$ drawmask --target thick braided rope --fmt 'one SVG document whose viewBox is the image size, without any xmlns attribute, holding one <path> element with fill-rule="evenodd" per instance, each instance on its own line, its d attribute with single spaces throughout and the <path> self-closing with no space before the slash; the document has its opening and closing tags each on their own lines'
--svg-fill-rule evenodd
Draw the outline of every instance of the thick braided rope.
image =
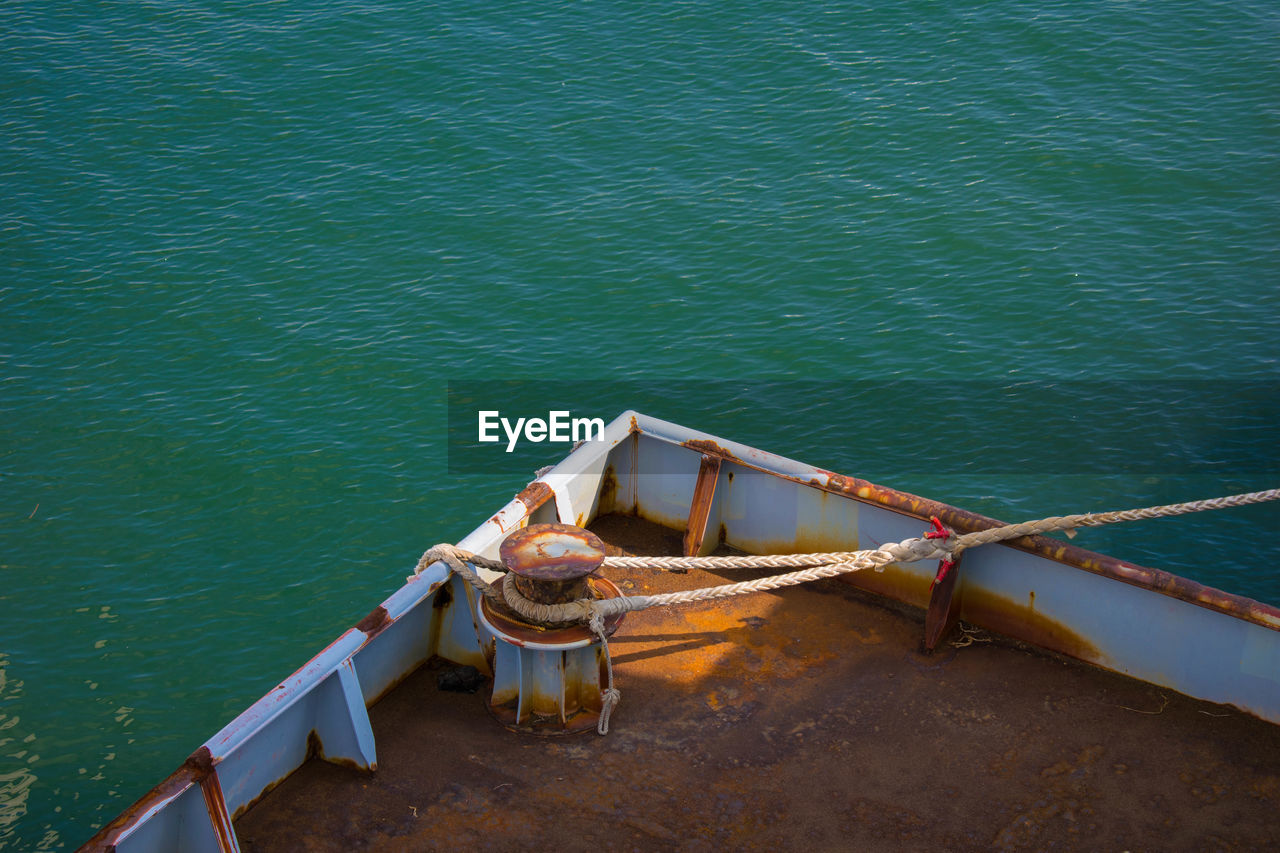
<svg viewBox="0 0 1280 853">
<path fill-rule="evenodd" d="M 512 575 L 508 574 L 501 585 L 506 603 L 514 610 L 535 623 L 570 621 L 585 618 L 601 644 L 606 663 L 606 685 L 601 691 L 601 709 L 597 724 L 597 734 L 608 734 L 611 715 L 621 700 L 621 691 L 615 687 L 610 648 L 604 622 L 608 615 L 659 606 L 680 604 L 776 589 L 866 568 L 877 568 L 900 559 L 914 560 L 945 556 L 946 550 L 937 540 L 913 539 L 872 551 L 856 552 L 851 560 L 746 582 L 647 596 L 628 596 L 599 600 L 580 600 L 565 604 L 549 605 L 532 602 L 518 592 Z"/>
<path fill-rule="evenodd" d="M 949 540 L 951 552 L 956 553 L 965 548 L 1042 533 L 1121 522 L 1173 516 L 1203 511 L 1247 505 L 1280 499 L 1280 488 L 1262 491 L 1188 502 L 1127 510 L 1053 517 L 996 527 L 966 534 Z M 602 567 L 622 569 L 648 568 L 671 571 L 688 569 L 719 570 L 774 568 L 797 568 L 853 561 L 865 551 L 780 555 L 759 555 L 686 557 L 606 556 Z"/>
<path fill-rule="evenodd" d="M 781 588 L 867 568 L 879 568 L 892 562 L 952 558 L 964 549 L 1034 534 L 1135 520 L 1173 516 L 1202 511 L 1246 505 L 1280 499 L 1280 488 L 1264 491 L 1130 510 L 1053 517 L 998 527 L 943 539 L 910 539 L 865 551 L 794 555 L 754 555 L 731 557 L 606 557 L 602 565 L 613 568 L 681 568 L 720 569 L 806 566 L 803 570 L 745 582 L 649 596 L 629 596 L 600 600 L 584 600 L 551 606 L 527 600 L 516 591 L 513 583 L 491 585 L 478 576 L 468 563 L 498 570 L 505 568 L 496 561 L 481 558 L 444 543 L 429 550 L 419 562 L 415 575 L 436 560 L 441 560 L 491 600 L 504 602 L 523 617 L 536 623 L 577 621 L 660 606 L 702 601 Z"/>
<path fill-rule="evenodd" d="M 851 559 L 750 581 L 651 595 L 629 596 L 596 600 L 580 600 L 564 604 L 549 605 L 530 601 L 522 596 L 511 582 L 503 584 L 505 602 L 523 617 L 535 623 L 576 621 L 598 615 L 602 617 L 659 606 L 676 605 L 773 590 L 870 568 L 878 569 L 890 563 L 945 558 L 951 551 L 941 540 L 913 538 L 872 550 L 845 552 Z"/>
<path fill-rule="evenodd" d="M 429 549 L 423 555 L 415 568 L 414 576 L 418 575 L 434 562 L 442 561 L 453 571 L 483 595 L 496 603 L 503 603 L 503 598 L 500 591 L 477 574 L 472 566 L 477 566 L 497 571 L 507 571 L 502 562 L 472 554 L 448 543 L 441 543 Z"/>
<path fill-rule="evenodd" d="M 680 569 L 724 570 L 729 569 L 801 568 L 838 562 L 845 562 L 857 559 L 864 551 L 802 554 L 717 556 L 693 557 L 605 556 L 602 568 L 628 569 L 647 568 L 667 570 Z"/>
<path fill-rule="evenodd" d="M 415 569 L 415 576 L 438 559 L 491 600 L 504 603 L 534 623 L 586 621 L 604 649 L 607 675 L 596 732 L 607 735 L 611 714 L 621 700 L 621 692 L 615 687 L 610 649 L 604 619 L 610 615 L 660 606 L 688 603 L 776 589 L 869 568 L 879 570 L 890 562 L 910 562 L 927 559 L 953 559 L 962 549 L 1039 533 L 1142 519 L 1164 517 L 1280 499 L 1280 488 L 1266 491 L 1133 510 L 1054 517 L 955 536 L 952 532 L 910 539 L 866 551 L 797 555 L 750 556 L 726 558 L 606 558 L 604 565 L 617 568 L 754 568 L 806 566 L 802 570 L 744 582 L 648 596 L 629 596 L 600 600 L 579 600 L 565 604 L 547 605 L 528 601 L 517 590 L 510 574 L 497 584 L 488 584 L 472 567 L 476 565 L 503 572 L 502 563 L 473 555 L 447 543 L 435 546 L 424 554 Z"/>
<path fill-rule="evenodd" d="M 1209 510 L 1249 505 L 1280 499 L 1280 488 L 1202 500 L 1127 510 L 1053 517 L 967 533 L 955 538 L 952 544 L 956 551 L 997 541 L 1002 541 L 1028 535 L 1122 522 L 1174 516 Z"/>
</svg>

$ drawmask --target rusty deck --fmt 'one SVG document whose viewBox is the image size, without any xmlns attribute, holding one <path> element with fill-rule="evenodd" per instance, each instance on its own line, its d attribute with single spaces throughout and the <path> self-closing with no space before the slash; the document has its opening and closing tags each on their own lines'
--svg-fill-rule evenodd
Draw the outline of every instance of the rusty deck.
<svg viewBox="0 0 1280 853">
<path fill-rule="evenodd" d="M 1015 849 L 1273 849 L 1280 827 L 1280 728 L 1238 712 L 986 635 L 921 654 L 922 615 L 833 580 L 772 593 L 628 615 L 611 643 L 622 700 L 608 736 L 539 737 L 507 731 L 487 713 L 483 695 L 442 691 L 437 677 L 453 665 L 434 659 L 370 709 L 380 768 L 373 775 L 311 759 L 235 821 L 244 851 L 540 850 Z M 633 553 L 680 554 L 683 532 L 609 515 L 591 526 L 607 542 Z M 721 582 L 717 575 L 639 572 L 605 573 L 627 592 L 657 592 Z"/>
</svg>

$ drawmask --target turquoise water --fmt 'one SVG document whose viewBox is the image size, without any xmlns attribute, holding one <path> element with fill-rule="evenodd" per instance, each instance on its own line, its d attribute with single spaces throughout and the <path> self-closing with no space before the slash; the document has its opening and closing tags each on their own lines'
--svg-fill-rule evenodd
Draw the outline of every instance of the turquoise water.
<svg viewBox="0 0 1280 853">
<path fill-rule="evenodd" d="M 448 391 L 481 398 L 497 379 L 529 416 L 571 399 L 576 413 L 609 417 L 628 406 L 817 464 L 1010 519 L 1205 497 L 1280 483 L 1274 390 L 1280 377 L 1280 123 L 1277 112 L 1280 11 L 1272 2 L 994 2 L 975 8 L 859 3 L 115 3 L 56 7 L 17 0 L 0 6 L 0 407 L 0 849 L 72 849 L 181 762 L 201 741 L 395 589 L 427 545 L 463 536 L 562 451 L 550 447 L 492 464 L 450 445 Z M 1204 518 L 1086 532 L 1077 542 L 1273 603 L 1280 602 L 1280 512 L 1262 506 Z"/>
</svg>

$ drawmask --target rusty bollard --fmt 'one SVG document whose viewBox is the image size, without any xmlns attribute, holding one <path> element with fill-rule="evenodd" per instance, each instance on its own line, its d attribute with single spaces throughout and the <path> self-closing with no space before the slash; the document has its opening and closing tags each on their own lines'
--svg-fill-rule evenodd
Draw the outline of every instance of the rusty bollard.
<svg viewBox="0 0 1280 853">
<path fill-rule="evenodd" d="M 533 625 L 511 611 L 495 607 L 485 598 L 478 609 L 481 622 L 496 638 L 493 667 L 495 684 L 487 705 L 496 718 L 510 729 L 547 734 L 562 734 L 595 729 L 601 710 L 603 652 L 598 638 L 581 622 Z M 605 556 L 604 544 L 593 533 L 569 524 L 553 523 L 530 525 L 508 536 L 499 549 L 501 560 L 514 577 L 516 588 L 524 598 L 544 604 L 565 603 L 584 598 L 613 598 L 622 594 L 612 582 L 596 574 Z M 611 636 L 623 619 L 621 614 L 605 619 L 606 634 Z"/>
</svg>

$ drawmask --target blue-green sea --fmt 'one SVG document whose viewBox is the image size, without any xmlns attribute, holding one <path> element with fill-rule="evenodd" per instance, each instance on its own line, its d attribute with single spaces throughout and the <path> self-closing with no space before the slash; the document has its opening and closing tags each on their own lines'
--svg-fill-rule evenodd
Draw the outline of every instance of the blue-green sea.
<svg viewBox="0 0 1280 853">
<path fill-rule="evenodd" d="M 1280 485 L 1280 5 L 1258 0 L 907 2 L 192 2 L 188 0 L 57 4 L 9 0 L 0 18 L 0 849 L 71 850 L 181 763 L 207 737 L 397 588 L 427 546 L 463 537 L 568 448 L 543 443 L 513 454 L 465 445 L 475 405 L 486 399 L 526 417 L 563 407 L 606 419 L 629 407 L 828 468 L 1010 520 L 1185 500 Z M 1075 543 L 1280 604 L 1280 507 L 1081 532 Z"/>
</svg>

